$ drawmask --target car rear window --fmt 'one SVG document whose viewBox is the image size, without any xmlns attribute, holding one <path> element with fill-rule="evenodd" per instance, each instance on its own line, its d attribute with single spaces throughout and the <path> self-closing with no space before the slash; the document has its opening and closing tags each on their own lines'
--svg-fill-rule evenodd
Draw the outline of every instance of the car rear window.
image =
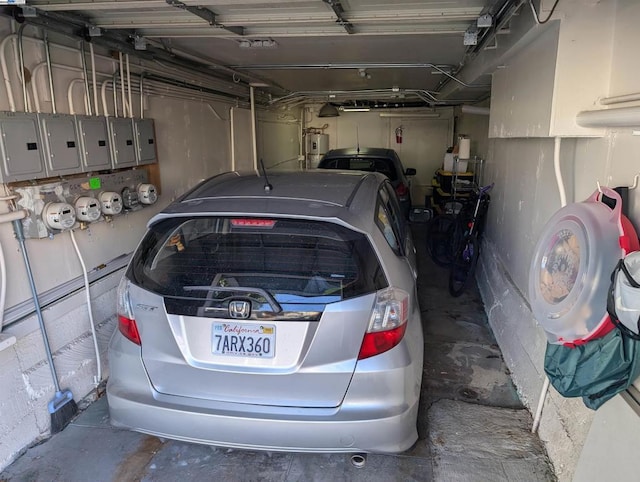
<svg viewBox="0 0 640 482">
<path fill-rule="evenodd" d="M 356 170 L 374 172 L 379 172 L 387 176 L 392 181 L 397 180 L 397 173 L 392 159 L 360 157 L 346 157 L 344 158 L 324 159 L 318 167 L 327 169 Z"/>
<path fill-rule="evenodd" d="M 279 303 L 330 303 L 370 293 L 387 286 L 387 280 L 367 237 L 362 234 L 332 223 L 287 219 L 261 219 L 213 217 L 167 219 L 153 225 L 147 233 L 134 256 L 128 272 L 129 278 L 137 285 L 163 296 L 196 299 L 229 298 L 236 287 L 238 295 L 251 296 L 252 290 L 264 290 Z"/>
</svg>

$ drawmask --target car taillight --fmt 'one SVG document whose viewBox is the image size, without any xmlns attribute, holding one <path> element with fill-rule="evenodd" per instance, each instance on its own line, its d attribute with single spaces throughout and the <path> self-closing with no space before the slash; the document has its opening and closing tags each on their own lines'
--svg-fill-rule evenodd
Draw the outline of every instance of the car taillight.
<svg viewBox="0 0 640 482">
<path fill-rule="evenodd" d="M 124 276 L 119 283 L 117 294 L 117 305 L 118 327 L 119 331 L 128 339 L 137 345 L 141 345 L 141 340 L 140 336 L 131 307 L 129 296 L 129 282 Z"/>
<path fill-rule="evenodd" d="M 386 352 L 399 344 L 405 334 L 409 310 L 409 295 L 404 291 L 394 288 L 388 288 L 377 292 L 368 329 L 363 340 L 358 358 L 359 360 L 371 357 Z"/>
<path fill-rule="evenodd" d="M 406 196 L 408 193 L 408 187 L 403 183 L 401 183 L 397 185 L 395 189 L 397 196 L 402 197 Z"/>
</svg>

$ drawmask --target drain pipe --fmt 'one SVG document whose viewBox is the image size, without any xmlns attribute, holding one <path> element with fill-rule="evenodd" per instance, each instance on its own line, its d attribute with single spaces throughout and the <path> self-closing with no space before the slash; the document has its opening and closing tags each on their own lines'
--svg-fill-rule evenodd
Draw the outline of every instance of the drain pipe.
<svg viewBox="0 0 640 482">
<path fill-rule="evenodd" d="M 365 453 L 359 453 L 351 455 L 350 460 L 353 466 L 357 468 L 364 468 L 366 464 L 367 458 L 367 454 Z"/>
<path fill-rule="evenodd" d="M 101 357 L 97 340 L 97 334 L 92 313 L 92 304 L 90 294 L 90 286 L 86 266 L 75 237 L 74 231 L 72 228 L 69 232 L 72 243 L 79 261 L 81 265 L 84 283 L 85 294 L 89 319 L 97 365 L 97 374 L 94 383 L 97 388 L 100 385 L 102 381 Z"/>
<path fill-rule="evenodd" d="M 560 167 L 560 157 L 561 137 L 555 137 L 554 142 L 554 168 L 556 180 L 560 197 L 560 201 L 561 207 L 565 207 L 567 203 L 566 198 L 566 193 Z M 550 382 L 549 378 L 545 376 L 533 422 L 531 432 L 536 434 L 540 423 L 543 409 L 548 393 Z"/>
</svg>

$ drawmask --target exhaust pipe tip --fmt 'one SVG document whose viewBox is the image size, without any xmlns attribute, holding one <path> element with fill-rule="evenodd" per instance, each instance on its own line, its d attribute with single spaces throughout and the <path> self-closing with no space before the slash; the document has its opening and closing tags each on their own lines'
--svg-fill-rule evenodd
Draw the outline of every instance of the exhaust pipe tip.
<svg viewBox="0 0 640 482">
<path fill-rule="evenodd" d="M 366 464 L 367 458 L 367 454 L 365 453 L 357 453 L 359 454 L 355 454 L 351 455 L 350 460 L 353 466 L 357 468 L 364 468 Z"/>
</svg>

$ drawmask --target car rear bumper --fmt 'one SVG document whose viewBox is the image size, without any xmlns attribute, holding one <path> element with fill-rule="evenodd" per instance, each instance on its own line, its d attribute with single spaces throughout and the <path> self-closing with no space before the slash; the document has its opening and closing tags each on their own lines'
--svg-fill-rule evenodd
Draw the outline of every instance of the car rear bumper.
<svg viewBox="0 0 640 482">
<path fill-rule="evenodd" d="M 113 425 L 165 438 L 232 448 L 275 451 L 310 452 L 362 452 L 397 453 L 409 449 L 417 439 L 416 423 L 420 388 L 416 375 L 421 373 L 422 357 L 385 375 L 389 377 L 376 387 L 371 385 L 377 375 L 375 369 L 354 375 L 351 388 L 357 395 L 350 401 L 349 393 L 340 407 L 323 409 L 313 408 L 270 407 L 255 405 L 218 402 L 161 394 L 154 389 L 147 376 L 140 357 L 140 349 L 116 333 L 111 348 L 110 365 L 111 375 L 107 388 L 107 392 L 111 421 Z M 389 396 L 375 397 L 381 388 L 389 392 Z M 406 359 L 406 347 L 398 349 L 405 352 L 402 357 Z"/>
</svg>

